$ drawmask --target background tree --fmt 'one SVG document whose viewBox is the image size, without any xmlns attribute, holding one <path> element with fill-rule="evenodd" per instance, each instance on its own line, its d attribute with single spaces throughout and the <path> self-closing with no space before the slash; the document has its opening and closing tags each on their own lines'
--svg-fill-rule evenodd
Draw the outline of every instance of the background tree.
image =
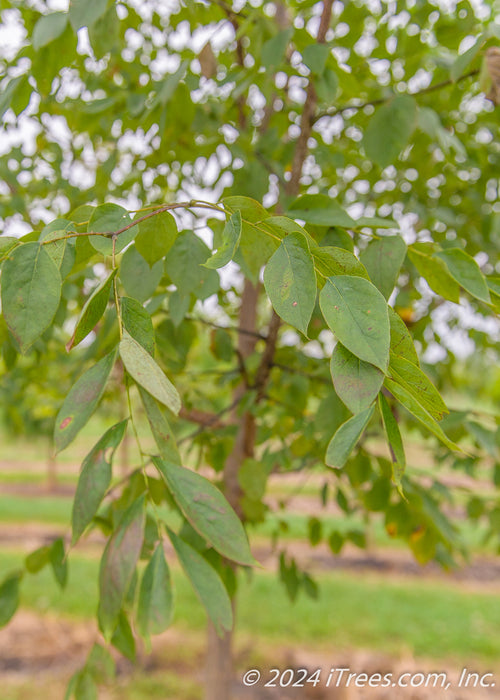
<svg viewBox="0 0 500 700">
<path fill-rule="evenodd" d="M 101 563 L 99 622 L 104 638 L 126 654 L 133 654 L 131 625 L 146 637 L 165 628 L 171 618 L 170 580 L 162 543 L 167 536 L 211 618 L 207 698 L 229 698 L 232 610 L 238 578 L 233 563 L 252 565 L 252 558 L 234 512 L 249 525 L 266 517 L 265 485 L 269 474 L 324 466 L 323 503 L 334 498 L 342 510 L 382 513 L 388 533 L 405 539 L 419 561 L 436 560 L 449 567 L 464 550 L 456 528 L 442 508 L 456 497 L 436 472 L 406 468 L 402 436 L 419 429 L 435 459 L 498 484 L 499 417 L 489 408 L 480 414 L 467 408 L 449 411 L 433 383 L 448 394 L 463 372 L 465 351 L 492 367 L 498 360 L 499 254 L 497 48 L 500 31 L 493 2 L 475 8 L 463 1 L 447 11 L 431 3 L 251 2 L 121 3 L 72 1 L 63 11 L 51 3 L 2 3 L 2 21 L 12 40 L 3 47 L 1 108 L 6 146 L 2 162 L 2 308 L 8 332 L 3 351 L 5 372 L 13 366 L 12 347 L 23 354 L 72 351 L 80 360 L 80 377 L 63 402 L 54 425 L 56 450 L 67 446 L 96 409 L 112 375 L 127 391 L 129 415 L 106 432 L 84 461 L 73 511 L 73 545 L 89 526 L 100 526 L 110 537 Z M 128 478 L 111 486 L 111 457 L 128 429 L 137 438 L 142 460 Z M 281 546 L 279 571 L 292 597 L 301 588 L 315 595 L 315 584 Z M 492 537 L 499 537 L 497 491 L 469 495 L 469 514 L 489 518 Z M 310 519 L 311 542 L 326 538 L 336 554 L 348 539 L 364 547 L 366 532 L 323 532 L 315 518 Z M 97 649 L 71 684 L 77 698 L 94 682 Z M 20 572 L 3 583 L 4 623 L 16 609 Z M 183 526 L 175 533 L 159 519 L 156 505 L 165 502 L 183 515 Z M 63 582 L 61 541 L 37 555 L 40 565 L 50 562 Z M 146 414 L 157 448 L 144 447 L 142 415 Z M 185 465 L 209 468 L 221 492 Z M 148 563 L 136 585 L 139 558 Z M 389 447 L 380 453 L 380 434 Z"/>
</svg>

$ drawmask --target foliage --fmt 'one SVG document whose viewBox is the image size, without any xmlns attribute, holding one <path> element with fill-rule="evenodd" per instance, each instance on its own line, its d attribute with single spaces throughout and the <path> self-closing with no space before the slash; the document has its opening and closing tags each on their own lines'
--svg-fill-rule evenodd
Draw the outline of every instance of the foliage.
<svg viewBox="0 0 500 700">
<path fill-rule="evenodd" d="M 437 458 L 472 476 L 485 459 L 493 488 L 485 499 L 470 491 L 468 517 L 488 520 L 491 537 L 500 542 L 498 494 L 500 432 L 498 415 L 448 409 L 437 388 L 447 393 L 460 356 L 452 342 L 454 324 L 469 324 L 473 351 L 495 363 L 500 301 L 497 111 L 479 90 L 479 66 L 494 84 L 492 48 L 500 35 L 493 4 L 474 9 L 467 1 L 448 12 L 430 3 L 408 2 L 396 7 L 362 2 L 215 3 L 144 3 L 71 0 L 68 12 L 52 12 L 50 3 L 22 3 L 2 2 L 2 18 L 20 30 L 20 45 L 4 48 L 0 104 L 10 148 L 1 161 L 0 213 L 6 226 L 0 239 L 3 371 L 9 376 L 32 357 L 57 364 L 67 345 L 80 367 L 54 421 L 55 449 L 69 446 L 105 397 L 125 388 L 129 425 L 141 449 L 141 463 L 125 481 L 112 483 L 112 456 L 125 432 L 121 414 L 84 460 L 73 512 L 73 542 L 90 527 L 99 527 L 109 537 L 100 568 L 99 625 L 106 639 L 126 655 L 134 656 L 133 623 L 146 637 L 171 623 L 171 581 L 161 548 L 167 538 L 219 633 L 230 628 L 235 562 L 248 567 L 253 561 L 237 515 L 248 523 L 263 521 L 269 507 L 264 494 L 269 474 L 322 466 L 327 476 L 322 501 L 335 500 L 341 512 L 382 512 L 388 533 L 405 539 L 419 562 L 434 559 L 449 567 L 465 549 L 448 514 L 456 496 L 438 475 L 426 480 L 406 466 L 404 445 L 410 431 L 418 429 Z M 280 572 L 289 593 L 316 592 L 314 582 L 282 550 Z M 92 659 L 74 678 L 68 693 L 92 698 L 97 675 Z M 164 503 L 182 515 L 183 526 L 175 532 L 164 525 L 156 507 Z M 2 584 L 9 614 L 15 610 L 21 575 L 16 573 Z M 140 418 L 146 414 L 158 454 L 145 450 Z M 222 490 L 189 468 L 197 464 L 209 468 Z M 62 582 L 60 543 L 49 561 Z M 346 537 L 339 532 L 328 539 L 333 552 L 341 550 Z M 138 582 L 140 559 L 149 561 Z M 312 523 L 311 542 L 322 537 Z M 263 293 L 256 302 L 263 267 Z M 379 435 L 388 445 L 381 456 Z"/>
</svg>

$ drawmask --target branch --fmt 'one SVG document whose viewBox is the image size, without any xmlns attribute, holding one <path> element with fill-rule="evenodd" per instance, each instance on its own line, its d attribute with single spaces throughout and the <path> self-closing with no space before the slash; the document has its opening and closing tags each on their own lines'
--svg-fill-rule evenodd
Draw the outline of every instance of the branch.
<svg viewBox="0 0 500 700">
<path fill-rule="evenodd" d="M 351 110 L 360 111 L 370 106 L 377 106 L 386 103 L 392 99 L 395 95 L 391 95 L 387 97 L 370 100 L 360 104 L 350 104 L 338 107 L 333 107 L 328 109 L 313 116 L 313 124 L 325 116 L 335 116 Z M 461 76 L 456 80 L 448 79 L 421 89 L 413 93 L 406 93 L 411 96 L 418 96 L 438 91 L 453 84 L 457 84 L 469 78 L 479 74 L 479 69 L 475 69 Z"/>
<path fill-rule="evenodd" d="M 197 322 L 207 325 L 213 328 L 236 332 L 245 335 L 266 341 L 268 337 L 254 330 L 253 330 L 237 326 L 226 326 L 220 325 L 203 318 L 190 316 L 186 316 L 186 320 Z"/>
</svg>

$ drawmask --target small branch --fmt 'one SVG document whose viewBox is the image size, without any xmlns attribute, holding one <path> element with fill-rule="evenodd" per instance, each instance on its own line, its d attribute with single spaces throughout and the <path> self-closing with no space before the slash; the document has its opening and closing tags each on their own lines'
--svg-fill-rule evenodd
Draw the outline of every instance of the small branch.
<svg viewBox="0 0 500 700">
<path fill-rule="evenodd" d="M 273 362 L 272 366 L 280 369 L 285 372 L 292 374 L 297 374 L 305 377 L 311 380 L 327 385 L 331 385 L 331 383 L 326 377 L 312 374 L 303 370 L 285 365 L 278 363 Z"/>
<path fill-rule="evenodd" d="M 218 329 L 235 332 L 252 337 L 266 341 L 268 337 L 256 331 L 236 326 L 226 326 L 220 325 L 203 318 L 198 317 L 186 316 L 186 320 L 197 322 L 207 325 L 213 328 Z"/>
<path fill-rule="evenodd" d="M 263 398 L 273 364 L 273 360 L 276 349 L 278 334 L 281 323 L 281 319 L 273 309 L 270 321 L 265 348 L 256 374 L 255 387 L 257 391 L 257 403 Z"/>
<path fill-rule="evenodd" d="M 378 106 L 388 102 L 395 96 L 391 96 L 367 101 L 360 104 L 350 104 L 338 107 L 331 108 L 317 114 L 313 118 L 313 123 L 326 116 L 335 116 L 351 110 L 360 111 L 370 106 Z M 461 76 L 455 81 L 450 78 L 417 91 L 413 93 L 405 93 L 411 96 L 418 96 L 428 94 L 440 90 L 453 84 L 457 84 L 469 78 L 479 74 L 479 69 L 475 69 Z"/>
<path fill-rule="evenodd" d="M 192 440 L 209 428 L 213 428 L 222 416 L 234 410 L 241 401 L 244 395 L 239 396 L 232 401 L 230 405 L 227 406 L 211 417 L 206 423 L 196 430 L 180 439 L 177 443 L 179 445 Z"/>
</svg>

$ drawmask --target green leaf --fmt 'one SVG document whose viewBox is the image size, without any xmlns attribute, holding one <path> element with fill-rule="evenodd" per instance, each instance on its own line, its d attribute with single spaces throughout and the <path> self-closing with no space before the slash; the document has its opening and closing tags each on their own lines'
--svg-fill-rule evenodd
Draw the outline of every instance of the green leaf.
<svg viewBox="0 0 500 700">
<path fill-rule="evenodd" d="M 183 232 L 178 237 L 165 260 L 165 270 L 177 288 L 181 296 L 193 294 L 199 299 L 205 299 L 218 291 L 219 287 L 219 277 L 216 271 L 202 266 L 210 255 L 210 250 L 202 240 L 192 232 Z"/>
<path fill-rule="evenodd" d="M 308 244 L 304 236 L 299 233 L 290 233 L 282 242 L 267 264 L 264 271 L 264 283 L 266 291 L 277 314 L 286 322 L 298 329 L 306 336 L 308 327 L 316 302 L 316 280 L 313 263 Z"/>
<path fill-rule="evenodd" d="M 111 639 L 111 644 L 124 656 L 131 661 L 135 661 L 136 655 L 136 648 L 135 639 L 129 622 L 125 614 L 122 610 L 119 615 L 117 625 Z"/>
<path fill-rule="evenodd" d="M 89 39 L 94 55 L 97 59 L 101 59 L 111 52 L 115 51 L 119 48 L 120 34 L 120 21 L 117 14 L 115 5 L 111 4 L 99 21 L 91 25 L 88 29 Z M 113 105 L 114 98 L 102 98 L 111 100 Z"/>
<path fill-rule="evenodd" d="M 268 70 L 277 67 L 281 62 L 284 57 L 287 46 L 294 32 L 291 27 L 280 32 L 262 44 L 261 53 L 261 61 L 263 66 Z"/>
<path fill-rule="evenodd" d="M 399 228 L 399 224 L 393 220 L 375 216 L 373 217 L 361 217 L 355 220 L 356 228 L 367 227 L 369 228 L 382 229 Z"/>
<path fill-rule="evenodd" d="M 425 279 L 430 287 L 435 293 L 444 298 L 455 303 L 459 303 L 459 286 L 449 273 L 446 264 L 441 260 L 428 254 L 414 245 L 408 247 L 408 254 L 410 259 L 415 266 L 417 270 Z"/>
<path fill-rule="evenodd" d="M 145 498 L 143 494 L 134 501 L 130 507 L 126 510 L 117 528 L 110 539 L 104 551 L 101 562 L 99 578 L 99 586 L 100 594 L 98 614 L 100 628 L 106 640 L 110 640 L 117 625 L 124 600 L 130 586 L 141 550 L 143 541 L 145 514 Z"/>
<path fill-rule="evenodd" d="M 394 162 L 407 144 L 413 132 L 415 126 L 417 113 L 417 105 L 415 99 L 409 95 L 398 95 L 380 107 L 370 119 L 363 138 L 363 144 L 368 158 L 384 168 Z"/>
<path fill-rule="evenodd" d="M 390 329 L 387 303 L 379 291 L 367 280 L 360 277 L 348 276 L 329 277 L 319 297 L 321 310 L 328 325 L 343 345 L 359 358 L 377 366 L 385 372 L 389 362 Z"/>
<path fill-rule="evenodd" d="M 70 0 L 69 13 L 69 20 L 75 32 L 85 26 L 89 27 L 104 15 L 107 9 L 108 0 Z"/>
<path fill-rule="evenodd" d="M 262 266 L 266 264 L 279 245 L 279 243 L 266 232 L 266 228 L 264 224 L 253 224 L 243 220 L 242 227 L 242 234 L 240 240 L 240 244 L 234 259 L 240 266 L 245 275 L 257 284 Z"/>
<path fill-rule="evenodd" d="M 390 341 L 390 350 L 396 355 L 403 357 L 411 362 L 415 365 L 419 366 L 419 359 L 411 336 L 404 322 L 394 309 L 388 307 L 389 315 L 391 340 Z"/>
<path fill-rule="evenodd" d="M 218 634 L 221 635 L 232 628 L 233 620 L 231 602 L 223 582 L 214 568 L 192 547 L 174 533 L 168 528 L 168 534 L 181 564 L 200 600 L 207 612 Z"/>
<path fill-rule="evenodd" d="M 110 484 L 111 478 L 111 461 L 116 450 L 124 436 L 127 424 L 127 419 L 110 428 L 100 439 L 84 459 L 75 494 L 72 513 L 72 544 L 75 544 L 81 535 L 92 520 Z"/>
<path fill-rule="evenodd" d="M 30 347 L 51 324 L 59 305 L 61 290 L 61 279 L 58 267 L 40 244 L 35 242 L 31 242 L 16 247 L 3 265 L 2 272 L 1 298 L 3 314 L 10 331 L 18 343 L 22 353 L 26 352 Z"/>
<path fill-rule="evenodd" d="M 249 197 L 234 196 L 231 196 L 223 198 L 222 203 L 227 210 L 232 213 L 240 211 L 242 221 L 246 221 L 250 223 L 257 223 L 269 217 L 270 215 L 264 207 L 257 201 Z"/>
<path fill-rule="evenodd" d="M 402 493 L 402 484 L 401 480 L 406 467 L 406 458 L 403 444 L 398 424 L 384 395 L 380 392 L 379 397 L 379 407 L 391 454 L 392 460 L 392 478 L 400 493 Z"/>
<path fill-rule="evenodd" d="M 338 226 L 348 228 L 355 227 L 355 222 L 340 206 L 337 202 L 326 195 L 318 194 L 307 194 L 299 197 L 290 205 L 287 216 L 304 220 L 307 223 L 324 226 Z"/>
<path fill-rule="evenodd" d="M 68 14 L 65 12 L 55 12 L 41 16 L 34 26 L 32 37 L 31 39 L 34 51 L 37 51 L 61 35 L 65 30 L 68 20 Z"/>
<path fill-rule="evenodd" d="M 104 392 L 105 387 L 116 358 L 116 351 L 114 350 L 103 358 L 81 376 L 74 385 L 65 399 L 55 421 L 54 438 L 57 453 L 69 445 L 94 412 Z"/>
<path fill-rule="evenodd" d="M 75 700 L 97 700 L 98 698 L 97 687 L 90 673 L 84 668 L 77 676 L 75 680 L 74 690 L 73 691 Z"/>
<path fill-rule="evenodd" d="M 384 380 L 384 374 L 375 366 L 359 359 L 340 343 L 337 343 L 332 355 L 330 367 L 335 391 L 350 411 L 355 414 L 366 410 L 376 398 Z"/>
<path fill-rule="evenodd" d="M 313 43 L 308 45 L 301 51 L 303 62 L 311 71 L 313 73 L 317 75 L 321 75 L 325 69 L 327 60 L 330 54 L 331 49 L 328 45 L 324 44 Z"/>
<path fill-rule="evenodd" d="M 401 266 L 405 258 L 407 247 L 402 237 L 398 236 L 385 236 L 377 240 L 372 240 L 361 254 L 360 259 L 364 265 L 372 281 L 387 300 L 391 294 L 398 279 Z"/>
<path fill-rule="evenodd" d="M 14 237 L 4 236 L 0 236 L 0 253 L 3 257 L 5 255 L 16 246 L 19 244 L 19 239 Z"/>
<path fill-rule="evenodd" d="M 25 567 L 28 572 L 32 574 L 37 573 L 42 569 L 49 563 L 50 559 L 50 554 L 51 548 L 47 545 L 45 545 L 32 552 L 26 557 L 25 562 Z"/>
<path fill-rule="evenodd" d="M 139 387 L 139 391 L 154 438 L 160 452 L 162 459 L 181 465 L 181 459 L 177 447 L 175 437 L 164 411 L 161 405 L 145 390 Z"/>
<path fill-rule="evenodd" d="M 425 408 L 420 405 L 420 404 L 408 390 L 389 378 L 386 378 L 384 384 L 397 400 L 433 434 L 450 449 L 461 452 L 461 448 L 448 438 L 442 429 Z"/>
<path fill-rule="evenodd" d="M 163 264 L 160 260 L 154 264 L 151 269 L 149 265 L 137 250 L 135 246 L 131 245 L 125 252 L 120 263 L 120 279 L 127 294 L 140 302 L 144 302 L 150 298 L 154 293 L 163 275 Z"/>
<path fill-rule="evenodd" d="M 480 50 L 486 39 L 485 35 L 480 35 L 472 46 L 456 58 L 450 69 L 450 78 L 455 82 L 462 76 Z"/>
<path fill-rule="evenodd" d="M 50 561 L 57 583 L 63 588 L 66 586 L 68 573 L 67 564 L 65 557 L 64 541 L 63 538 L 57 538 L 51 545 L 49 555 Z"/>
<path fill-rule="evenodd" d="M 409 391 L 428 412 L 435 420 L 439 421 L 449 412 L 441 396 L 436 388 L 418 366 L 417 366 L 403 357 L 391 353 L 389 368 L 389 373 L 392 379 Z"/>
<path fill-rule="evenodd" d="M 152 266 L 166 255 L 172 247 L 175 242 L 178 233 L 175 219 L 171 213 L 167 211 L 163 212 L 144 220 L 139 223 L 139 232 L 135 240 L 135 245 L 137 250 L 151 268 Z"/>
<path fill-rule="evenodd" d="M 322 246 L 311 249 L 315 264 L 322 277 L 327 277 L 339 275 L 345 275 L 362 277 L 369 280 L 368 274 L 362 263 L 350 252 L 344 249 L 332 246 Z M 324 287 L 324 279 L 319 278 L 319 285 Z"/>
<path fill-rule="evenodd" d="M 95 643 L 92 648 L 86 663 L 86 668 L 93 678 L 99 683 L 106 683 L 111 681 L 115 675 L 115 662 L 109 651 L 99 644 Z"/>
<path fill-rule="evenodd" d="M 134 380 L 160 402 L 166 406 L 175 414 L 179 413 L 181 406 L 180 396 L 174 386 L 167 378 L 164 373 L 151 356 L 141 345 L 125 332 L 119 346 L 119 351 L 126 370 Z"/>
<path fill-rule="evenodd" d="M 325 459 L 326 464 L 331 467 L 338 468 L 343 467 L 370 420 L 376 407 L 373 405 L 361 412 L 355 415 L 340 426 L 335 433 L 328 445 Z"/>
<path fill-rule="evenodd" d="M 159 543 L 143 574 L 139 594 L 137 613 L 138 630 L 145 637 L 163 632 L 170 625 L 173 614 L 173 592 L 170 574 L 163 549 L 163 545 Z"/>
<path fill-rule="evenodd" d="M 8 623 L 15 613 L 19 604 L 19 587 L 22 576 L 22 573 L 18 572 L 7 576 L 0 585 L 0 628 L 3 627 Z"/>
<path fill-rule="evenodd" d="M 329 105 L 332 104 L 337 95 L 339 84 L 339 80 L 336 73 L 328 68 L 315 80 L 314 85 L 319 101 Z"/>
<path fill-rule="evenodd" d="M 165 480 L 177 504 L 192 527 L 221 554 L 231 560 L 244 565 L 254 565 L 255 561 L 250 551 L 246 534 L 240 520 L 220 490 L 209 481 L 197 473 L 168 461 L 154 457 L 153 462 L 158 470 Z"/>
<path fill-rule="evenodd" d="M 108 304 L 112 283 L 117 271 L 115 268 L 108 277 L 102 281 L 87 300 L 84 306 L 72 336 L 66 347 L 68 351 L 73 347 L 79 344 L 95 327 L 102 316 Z"/>
<path fill-rule="evenodd" d="M 435 254 L 438 258 L 444 261 L 450 274 L 455 280 L 461 286 L 474 297 L 489 304 L 491 300 L 488 287 L 485 279 L 476 261 L 461 248 L 449 248 L 441 252 Z"/>
<path fill-rule="evenodd" d="M 147 310 L 135 299 L 128 297 L 121 297 L 120 302 L 120 307 L 123 326 L 130 336 L 135 340 L 152 356 L 154 356 L 155 345 L 154 330 L 151 317 Z"/>
<path fill-rule="evenodd" d="M 93 211 L 89 221 L 87 231 L 103 233 L 110 232 L 115 232 L 131 224 L 131 220 L 127 210 L 120 206 L 112 203 L 106 203 L 95 208 Z M 91 244 L 96 250 L 104 255 L 111 255 L 113 251 L 112 237 L 96 236 L 90 236 L 89 239 Z M 137 226 L 133 226 L 117 236 L 115 248 L 115 253 L 121 252 L 124 247 L 133 240 L 138 231 Z M 87 0 L 83 0 L 86 4 Z"/>
<path fill-rule="evenodd" d="M 204 263 L 204 267 L 216 269 L 223 267 L 233 258 L 240 241 L 242 229 L 241 211 L 237 211 L 231 215 L 224 228 L 222 236 L 222 243 L 218 250 Z"/>
</svg>

